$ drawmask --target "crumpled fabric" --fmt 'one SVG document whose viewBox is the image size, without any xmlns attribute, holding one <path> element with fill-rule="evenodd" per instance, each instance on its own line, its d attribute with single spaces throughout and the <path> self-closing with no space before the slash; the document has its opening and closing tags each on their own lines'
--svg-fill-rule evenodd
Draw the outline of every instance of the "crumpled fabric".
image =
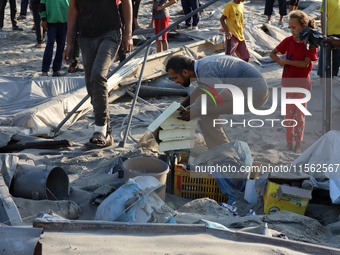
<svg viewBox="0 0 340 255">
<path fill-rule="evenodd" d="M 301 32 L 298 32 L 298 34 L 299 40 L 304 41 L 306 49 L 311 49 L 320 47 L 324 47 L 326 43 L 326 36 L 319 32 L 314 30 L 309 27 L 305 27 Z"/>
</svg>

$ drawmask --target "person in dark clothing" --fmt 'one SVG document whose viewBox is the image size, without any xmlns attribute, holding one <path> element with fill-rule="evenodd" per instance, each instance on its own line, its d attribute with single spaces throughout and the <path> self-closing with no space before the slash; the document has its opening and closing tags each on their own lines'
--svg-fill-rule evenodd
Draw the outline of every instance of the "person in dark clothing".
<svg viewBox="0 0 340 255">
<path fill-rule="evenodd" d="M 32 10 L 36 36 L 37 43 L 35 46 L 35 47 L 40 48 L 42 48 L 42 43 L 46 41 L 45 37 L 44 39 L 45 32 L 41 26 L 40 23 L 41 23 L 41 19 L 39 13 L 40 0 L 30 0 L 30 9 Z"/>
<path fill-rule="evenodd" d="M 279 4 L 279 10 L 280 18 L 278 24 L 279 26 L 283 26 L 283 19 L 286 14 L 287 16 L 287 11 L 286 0 L 278 0 Z M 275 0 L 266 0 L 265 4 L 265 8 L 264 15 L 265 15 L 269 18 L 267 18 L 267 23 L 270 23 L 271 21 L 271 17 L 273 12 L 273 8 Z"/>
<path fill-rule="evenodd" d="M 91 103 L 93 106 L 95 118 L 95 129 L 93 135 L 87 143 L 81 148 L 84 150 L 107 147 L 113 145 L 113 140 L 111 132 L 109 111 L 108 104 L 108 93 L 107 76 L 109 68 L 115 57 L 122 40 L 122 48 L 126 53 L 132 50 L 132 7 L 131 0 L 121 0 L 125 26 L 123 37 L 121 35 L 121 23 L 118 8 L 118 2 L 110 0 L 98 0 L 94 1 L 82 0 L 70 0 L 67 23 L 68 23 L 67 46 L 64 52 L 64 60 L 69 63 L 70 53 L 73 43 L 72 31 L 74 30 L 76 21 L 78 22 L 80 34 L 78 40 L 82 55 L 85 72 L 85 79 L 87 91 L 91 99 Z"/>
<path fill-rule="evenodd" d="M 10 13 L 12 25 L 12 30 L 15 31 L 23 31 L 23 29 L 18 26 L 17 23 L 16 12 L 17 14 L 17 0 L 9 0 L 10 6 Z M 7 0 L 0 0 L 0 32 L 2 31 L 4 23 L 4 18 L 5 8 L 7 4 Z"/>
<path fill-rule="evenodd" d="M 27 0 L 21 0 L 21 8 L 20 13 L 17 19 L 17 20 L 21 20 L 26 19 L 28 6 L 29 5 L 29 1 Z"/>
</svg>

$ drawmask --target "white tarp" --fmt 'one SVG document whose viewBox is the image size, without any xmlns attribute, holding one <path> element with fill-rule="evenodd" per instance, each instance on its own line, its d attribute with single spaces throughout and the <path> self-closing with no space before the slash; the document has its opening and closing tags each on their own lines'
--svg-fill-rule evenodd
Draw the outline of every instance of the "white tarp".
<svg viewBox="0 0 340 255">
<path fill-rule="evenodd" d="M 310 175 L 315 178 L 315 184 L 317 188 L 329 189 L 330 193 L 330 197 L 333 204 L 340 204 L 340 131 L 331 130 L 324 135 L 304 152 L 294 161 L 292 165 L 300 166 Z M 301 169 L 298 166 L 297 169 Z"/>
<path fill-rule="evenodd" d="M 0 133 L 2 133 L 2 126 L 21 127 L 21 134 L 40 136 L 54 136 L 53 131 L 67 115 L 87 94 L 84 78 L 71 78 L 63 77 L 59 78 L 39 77 L 33 79 L 28 77 L 0 77 Z M 141 58 L 136 58 L 131 61 L 112 76 L 108 81 L 109 91 L 115 88 L 121 80 L 135 69 L 142 60 Z M 62 130 L 66 130 L 67 127 L 71 125 L 92 108 L 88 99 L 72 116 L 65 124 Z"/>
</svg>

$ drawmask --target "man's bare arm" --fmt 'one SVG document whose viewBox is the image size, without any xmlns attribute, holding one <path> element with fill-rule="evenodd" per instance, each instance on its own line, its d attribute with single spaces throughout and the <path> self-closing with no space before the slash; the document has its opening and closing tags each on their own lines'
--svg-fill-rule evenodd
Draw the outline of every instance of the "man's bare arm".
<svg viewBox="0 0 340 255">
<path fill-rule="evenodd" d="M 132 5 L 131 0 L 121 0 L 123 12 L 124 21 L 125 25 L 124 32 L 122 40 L 122 46 L 125 52 L 126 53 L 131 51 L 132 49 L 133 44 L 132 37 L 132 19 L 133 21 L 132 14 Z"/>
<path fill-rule="evenodd" d="M 69 7 L 67 17 L 67 45 L 63 54 L 63 59 L 66 63 L 70 64 L 69 57 L 69 53 L 73 44 L 73 36 L 72 38 L 73 30 L 75 29 L 74 25 L 75 26 L 78 15 L 78 10 L 77 1 L 75 0 L 70 0 L 69 5 Z"/>
</svg>

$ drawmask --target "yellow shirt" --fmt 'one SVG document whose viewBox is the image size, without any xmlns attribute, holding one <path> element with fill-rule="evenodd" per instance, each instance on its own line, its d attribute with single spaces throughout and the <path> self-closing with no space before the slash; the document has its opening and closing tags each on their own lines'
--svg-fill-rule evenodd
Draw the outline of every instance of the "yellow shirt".
<svg viewBox="0 0 340 255">
<path fill-rule="evenodd" d="M 232 1 L 231 1 L 225 5 L 224 9 L 223 14 L 226 18 L 226 24 L 231 34 L 236 37 L 239 41 L 243 41 L 244 40 L 243 29 L 243 13 L 244 7 L 243 3 L 237 4 Z"/>
<path fill-rule="evenodd" d="M 340 0 L 327 0 L 327 7 L 326 11 L 327 19 L 327 35 L 339 35 L 340 33 Z M 320 12 L 323 13 L 323 8 L 324 2 L 323 0 L 320 10 Z"/>
</svg>

